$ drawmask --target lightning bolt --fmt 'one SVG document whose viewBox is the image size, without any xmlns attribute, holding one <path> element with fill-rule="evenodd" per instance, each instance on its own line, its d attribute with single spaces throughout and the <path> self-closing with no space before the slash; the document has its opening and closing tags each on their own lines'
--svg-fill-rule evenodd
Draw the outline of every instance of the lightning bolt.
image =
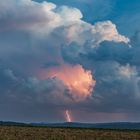
<svg viewBox="0 0 140 140">
<path fill-rule="evenodd" d="M 68 109 L 67 111 L 66 109 L 65 113 L 66 117 L 66 121 L 69 122 L 73 121 L 72 120 Z"/>
</svg>

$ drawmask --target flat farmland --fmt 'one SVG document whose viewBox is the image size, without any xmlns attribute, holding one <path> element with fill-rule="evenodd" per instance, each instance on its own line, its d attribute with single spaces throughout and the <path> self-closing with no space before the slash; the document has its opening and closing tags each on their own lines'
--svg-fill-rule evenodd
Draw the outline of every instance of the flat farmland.
<svg viewBox="0 0 140 140">
<path fill-rule="evenodd" d="M 29 127 L 11 126 L 0 126 L 0 140 L 140 140 L 140 131 L 122 130 L 113 130 L 97 129 L 71 128 L 57 128 L 39 127 Z"/>
</svg>

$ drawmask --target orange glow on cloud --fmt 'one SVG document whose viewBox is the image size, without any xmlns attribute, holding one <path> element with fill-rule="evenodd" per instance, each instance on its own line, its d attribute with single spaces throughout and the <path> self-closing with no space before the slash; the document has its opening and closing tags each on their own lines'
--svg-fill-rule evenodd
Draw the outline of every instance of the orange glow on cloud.
<svg viewBox="0 0 140 140">
<path fill-rule="evenodd" d="M 64 65 L 53 67 L 41 71 L 39 77 L 42 79 L 44 79 L 56 77 L 63 81 L 63 83 L 67 86 L 69 90 L 71 95 L 75 101 L 81 101 L 85 99 L 86 97 L 90 97 L 91 95 L 92 90 L 93 92 L 93 87 L 95 86 L 96 82 L 92 77 L 91 71 L 87 70 L 84 69 L 81 65 L 77 65 L 73 66 L 72 65 L 64 64 Z"/>
</svg>

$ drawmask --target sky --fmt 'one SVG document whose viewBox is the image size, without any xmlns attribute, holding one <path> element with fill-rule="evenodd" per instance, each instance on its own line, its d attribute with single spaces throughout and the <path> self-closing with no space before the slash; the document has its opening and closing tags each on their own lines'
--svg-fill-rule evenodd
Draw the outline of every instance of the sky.
<svg viewBox="0 0 140 140">
<path fill-rule="evenodd" d="M 30 122 L 63 122 L 67 121 L 80 122 L 88 122 L 92 123 L 99 122 L 140 122 L 140 63 L 140 31 L 139 27 L 140 23 L 140 4 L 139 0 L 69 0 L 66 1 L 62 0 L 5 0 L 0 2 L 0 120 L 7 121 Z"/>
</svg>

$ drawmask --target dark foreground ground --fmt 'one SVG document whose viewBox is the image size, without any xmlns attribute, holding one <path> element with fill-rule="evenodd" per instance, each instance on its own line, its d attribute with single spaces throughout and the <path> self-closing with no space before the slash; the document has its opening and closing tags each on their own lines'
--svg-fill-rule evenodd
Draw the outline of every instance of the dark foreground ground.
<svg viewBox="0 0 140 140">
<path fill-rule="evenodd" d="M 140 140 L 140 131 L 122 130 L 107 130 L 97 129 L 93 129 L 67 128 L 56 128 L 38 127 L 29 127 L 11 126 L 0 126 L 0 140 Z"/>
</svg>

